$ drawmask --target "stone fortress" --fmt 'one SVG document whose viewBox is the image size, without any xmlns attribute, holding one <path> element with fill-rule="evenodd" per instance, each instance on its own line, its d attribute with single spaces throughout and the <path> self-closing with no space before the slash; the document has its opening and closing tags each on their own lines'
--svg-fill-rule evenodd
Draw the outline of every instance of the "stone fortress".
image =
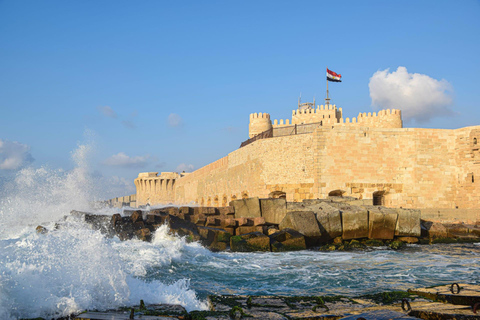
<svg viewBox="0 0 480 320">
<path fill-rule="evenodd" d="M 136 181 L 136 205 L 185 204 L 193 202 L 199 206 L 225 207 L 233 200 L 252 197 L 267 198 L 285 198 L 289 202 L 300 202 L 306 199 L 321 199 L 330 196 L 355 197 L 371 204 L 391 207 L 418 208 L 472 209 L 480 207 L 480 126 L 467 127 L 453 130 L 439 129 L 403 128 L 401 110 L 382 110 L 377 113 L 361 113 L 355 118 L 343 118 L 342 109 L 333 105 L 317 106 L 313 103 L 303 103 L 299 101 L 297 110 L 293 110 L 291 119 L 271 121 L 269 113 L 255 113 L 250 115 L 249 132 L 250 139 L 242 143 L 241 147 L 222 158 L 191 173 L 157 172 L 140 173 Z"/>
</svg>

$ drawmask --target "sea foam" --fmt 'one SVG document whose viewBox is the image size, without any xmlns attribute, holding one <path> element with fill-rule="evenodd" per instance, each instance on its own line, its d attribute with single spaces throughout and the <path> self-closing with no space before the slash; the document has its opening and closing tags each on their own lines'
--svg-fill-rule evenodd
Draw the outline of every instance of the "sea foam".
<svg viewBox="0 0 480 320">
<path fill-rule="evenodd" d="M 151 279 L 145 278 L 148 269 L 155 268 L 168 270 L 172 261 L 179 260 L 185 250 L 195 249 L 198 244 L 186 244 L 183 238 L 169 236 L 165 226 L 156 231 L 153 243 L 137 241 L 120 242 L 118 238 L 107 239 L 98 231 L 92 230 L 89 226 L 68 214 L 72 209 L 89 211 L 91 202 L 98 193 L 95 180 L 88 173 L 88 164 L 86 160 L 90 147 L 81 144 L 71 155 L 76 165 L 73 170 L 67 172 L 45 168 L 25 168 L 18 172 L 15 179 L 5 184 L 1 193 L 0 208 L 0 319 L 9 319 L 44 317 L 60 317 L 90 309 L 102 310 L 138 304 L 141 298 L 147 303 L 165 303 L 180 304 L 188 310 L 208 308 L 208 304 L 198 299 L 196 293 L 190 287 L 190 280 L 186 278 L 164 281 L 162 277 Z M 40 224 L 47 228 L 47 234 L 38 234 L 34 228 Z"/>
</svg>

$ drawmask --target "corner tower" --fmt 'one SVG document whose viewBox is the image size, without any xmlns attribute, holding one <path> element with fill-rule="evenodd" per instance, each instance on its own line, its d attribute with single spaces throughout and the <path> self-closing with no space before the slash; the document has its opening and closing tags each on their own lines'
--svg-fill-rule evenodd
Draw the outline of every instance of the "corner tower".
<svg viewBox="0 0 480 320">
<path fill-rule="evenodd" d="M 249 133 L 249 138 L 251 138 L 265 131 L 272 129 L 272 123 L 270 119 L 270 115 L 267 113 L 252 113 L 254 114 L 250 114 Z"/>
</svg>

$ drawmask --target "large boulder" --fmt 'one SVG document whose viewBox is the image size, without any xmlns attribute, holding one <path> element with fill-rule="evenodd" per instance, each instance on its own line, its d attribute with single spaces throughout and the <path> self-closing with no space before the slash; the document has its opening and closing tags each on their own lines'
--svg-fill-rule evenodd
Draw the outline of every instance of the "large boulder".
<svg viewBox="0 0 480 320">
<path fill-rule="evenodd" d="M 183 220 L 178 217 L 170 215 L 165 219 L 165 223 L 170 227 L 170 232 L 177 235 L 181 237 L 185 237 L 192 241 L 197 241 L 201 239 L 198 230 L 199 227 L 195 224 L 191 222 Z"/>
<path fill-rule="evenodd" d="M 343 203 L 339 204 L 335 203 L 331 203 L 331 205 L 337 208 L 341 211 L 342 215 L 342 238 L 346 240 L 363 238 L 367 238 L 369 231 L 368 216 L 368 212 L 365 208 L 358 206 L 354 206 Z"/>
<path fill-rule="evenodd" d="M 343 231 L 341 214 L 340 210 L 330 205 L 326 202 L 319 204 L 320 211 L 316 212 L 316 216 L 320 230 L 321 234 L 321 241 L 328 241 L 340 236 L 341 236 Z"/>
<path fill-rule="evenodd" d="M 311 211 L 295 211 L 293 212 L 288 212 L 285 217 L 282 221 L 279 226 L 280 230 L 287 229 L 292 229 L 297 231 L 301 233 L 306 237 L 306 241 L 308 246 L 312 246 L 318 244 L 321 239 L 322 235 L 315 214 Z"/>
<path fill-rule="evenodd" d="M 302 234 L 297 231 L 290 229 L 285 229 L 269 235 L 271 243 L 271 248 L 272 252 L 282 252 L 291 251 L 306 250 L 306 245 L 305 238 Z"/>
<path fill-rule="evenodd" d="M 240 217 L 252 218 L 256 217 L 260 217 L 262 216 L 260 206 L 260 202 L 258 197 L 253 197 L 255 198 L 249 198 L 231 201 L 231 205 L 234 207 L 235 213 L 235 217 L 239 218 Z"/>
<path fill-rule="evenodd" d="M 271 199 L 260 199 L 261 214 L 263 218 L 265 218 L 266 223 L 273 224 L 280 224 L 283 219 L 287 213 L 286 200 L 281 198 L 277 199 L 269 198 Z"/>
<path fill-rule="evenodd" d="M 400 208 L 395 210 L 398 214 L 398 218 L 396 227 L 395 232 L 395 236 L 408 237 L 421 237 L 421 214 L 420 210 L 412 209 L 404 209 Z"/>
<path fill-rule="evenodd" d="M 384 213 L 372 211 L 369 211 L 369 233 L 368 237 L 371 239 L 384 240 L 393 240 L 395 233 L 395 228 L 397 223 L 397 219 L 398 215 L 395 213 Z"/>
<path fill-rule="evenodd" d="M 422 221 L 422 228 L 425 236 L 432 239 L 439 238 L 447 238 L 448 236 L 447 230 L 445 226 L 442 224 L 437 222 L 427 221 Z"/>
<path fill-rule="evenodd" d="M 237 252 L 242 252 L 265 251 L 270 251 L 270 238 L 262 233 L 260 232 L 253 232 L 251 233 L 235 236 L 230 237 L 230 246 L 232 251 Z"/>
<path fill-rule="evenodd" d="M 210 250 L 215 251 L 222 251 L 226 249 L 230 241 L 231 234 L 223 229 L 206 227 L 198 227 L 198 231 L 203 245 L 207 246 Z"/>
</svg>

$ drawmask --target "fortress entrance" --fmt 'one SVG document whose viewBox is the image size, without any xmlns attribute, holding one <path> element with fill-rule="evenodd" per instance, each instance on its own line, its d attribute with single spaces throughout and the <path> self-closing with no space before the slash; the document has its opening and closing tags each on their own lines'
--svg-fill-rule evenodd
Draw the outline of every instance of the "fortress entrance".
<svg viewBox="0 0 480 320">
<path fill-rule="evenodd" d="M 385 191 L 377 191 L 373 193 L 373 205 L 376 206 L 380 206 L 385 204 L 385 198 L 384 200 Z"/>
<path fill-rule="evenodd" d="M 274 191 L 269 194 L 269 198 L 279 198 L 286 199 L 286 193 L 281 191 Z"/>
</svg>

